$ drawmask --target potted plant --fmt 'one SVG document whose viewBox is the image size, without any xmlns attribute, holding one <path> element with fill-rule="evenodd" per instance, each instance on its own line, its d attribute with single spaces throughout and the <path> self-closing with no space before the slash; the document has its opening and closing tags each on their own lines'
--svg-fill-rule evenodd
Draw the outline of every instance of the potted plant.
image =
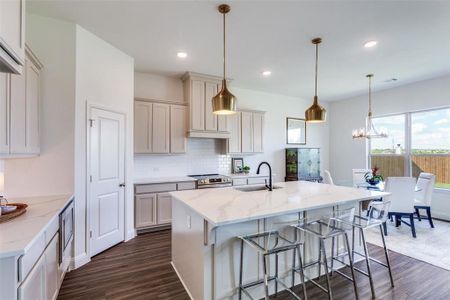
<svg viewBox="0 0 450 300">
<path fill-rule="evenodd" d="M 374 168 L 372 168 L 371 172 L 367 172 L 364 176 L 365 179 L 368 184 L 372 185 L 376 185 L 383 181 L 384 179 L 382 175 L 378 174 L 379 169 L 376 165 Z"/>
<path fill-rule="evenodd" d="M 242 169 L 245 174 L 249 174 L 250 170 L 250 167 L 248 166 L 244 166 Z"/>
</svg>

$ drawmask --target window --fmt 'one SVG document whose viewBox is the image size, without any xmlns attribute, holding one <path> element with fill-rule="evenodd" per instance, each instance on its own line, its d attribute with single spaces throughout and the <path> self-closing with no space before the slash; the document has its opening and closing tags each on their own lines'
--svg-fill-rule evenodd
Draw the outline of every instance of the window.
<svg viewBox="0 0 450 300">
<path fill-rule="evenodd" d="M 403 113 L 402 115 L 396 115 L 384 117 L 374 118 L 373 121 L 375 128 L 386 128 L 389 134 L 388 138 L 375 138 L 370 140 L 371 150 L 371 165 L 372 167 L 376 166 L 380 168 L 380 171 L 384 177 L 395 176 L 405 176 L 405 152 L 406 154 L 405 131 L 406 117 Z"/>
<path fill-rule="evenodd" d="M 446 109 L 437 110 L 413 113 L 411 115 L 411 172 L 412 176 L 417 177 L 421 171 L 435 174 L 436 178 L 436 186 L 443 188 L 450 188 L 450 108 Z"/>
<path fill-rule="evenodd" d="M 373 139 L 369 141 L 370 153 L 369 161 L 372 167 L 376 166 L 380 168 L 380 172 L 384 177 L 395 176 L 409 176 L 418 177 L 421 171 L 435 174 L 436 178 L 436 187 L 450 189 L 450 108 L 432 110 L 424 111 L 374 118 L 373 121 L 376 128 L 380 128 L 385 127 L 388 131 L 389 137 L 382 139 Z"/>
</svg>

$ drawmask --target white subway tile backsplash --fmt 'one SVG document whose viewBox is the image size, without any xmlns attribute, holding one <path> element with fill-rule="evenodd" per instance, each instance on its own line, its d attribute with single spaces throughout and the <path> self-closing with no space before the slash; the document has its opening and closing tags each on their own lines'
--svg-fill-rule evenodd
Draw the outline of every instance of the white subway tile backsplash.
<svg viewBox="0 0 450 300">
<path fill-rule="evenodd" d="M 225 141 L 216 139 L 196 139 L 190 138 L 188 141 L 188 150 L 186 154 L 174 155 L 136 155 L 134 159 L 134 178 L 173 176 L 178 176 L 194 174 L 219 173 L 223 174 L 230 173 L 231 169 L 231 156 L 224 153 Z"/>
</svg>

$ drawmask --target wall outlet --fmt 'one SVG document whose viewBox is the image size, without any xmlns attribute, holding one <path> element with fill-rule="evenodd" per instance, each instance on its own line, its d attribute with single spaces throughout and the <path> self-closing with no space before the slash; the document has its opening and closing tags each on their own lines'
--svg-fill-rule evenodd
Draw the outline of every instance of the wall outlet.
<svg viewBox="0 0 450 300">
<path fill-rule="evenodd" d="M 189 214 L 187 217 L 187 226 L 190 230 L 191 228 L 191 217 Z"/>
</svg>

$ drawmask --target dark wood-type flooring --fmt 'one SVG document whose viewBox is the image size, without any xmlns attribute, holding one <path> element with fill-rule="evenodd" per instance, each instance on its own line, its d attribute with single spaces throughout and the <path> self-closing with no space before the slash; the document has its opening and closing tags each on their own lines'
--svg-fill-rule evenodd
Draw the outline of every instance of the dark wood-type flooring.
<svg viewBox="0 0 450 300">
<path fill-rule="evenodd" d="M 94 257 L 90 263 L 78 269 L 67 274 L 61 288 L 58 299 L 151 299 L 189 299 L 187 294 L 170 264 L 171 240 L 170 230 L 143 234 L 126 243 L 122 243 Z M 424 299 L 431 300 L 450 299 L 450 272 L 440 268 L 391 251 L 390 254 L 395 283 L 395 288 L 390 287 L 387 269 L 372 263 L 377 295 L 377 299 L 391 299 L 395 300 L 412 299 L 417 300 Z M 338 275 L 333 275 L 332 280 L 332 289 L 334 293 L 334 299 L 354 299 L 352 283 Z M 369 283 L 367 277 L 357 273 L 357 280 L 360 299 L 371 299 Z M 308 299 L 327 299 L 327 295 L 311 284 L 307 284 Z M 370 250 L 372 256 L 384 261 L 382 249 L 371 245 Z M 278 299 L 291 299 L 287 293 L 279 293 Z M 364 268 L 363 262 L 359 262 L 357 266 Z M 325 283 L 323 275 L 319 282 Z"/>
</svg>

